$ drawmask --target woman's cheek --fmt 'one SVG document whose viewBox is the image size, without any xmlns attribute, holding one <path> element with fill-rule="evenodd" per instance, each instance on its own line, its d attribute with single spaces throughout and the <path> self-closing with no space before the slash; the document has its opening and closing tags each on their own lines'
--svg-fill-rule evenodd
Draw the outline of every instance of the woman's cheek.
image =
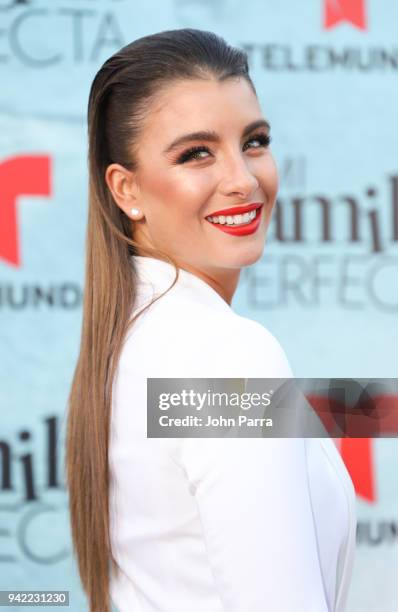
<svg viewBox="0 0 398 612">
<path fill-rule="evenodd" d="M 195 171 L 185 173 L 183 177 L 181 175 L 176 185 L 176 190 L 180 190 L 181 194 L 188 195 L 192 197 L 196 197 L 200 194 L 208 190 L 212 182 L 211 174 L 207 172 L 203 169 L 196 168 Z"/>
</svg>

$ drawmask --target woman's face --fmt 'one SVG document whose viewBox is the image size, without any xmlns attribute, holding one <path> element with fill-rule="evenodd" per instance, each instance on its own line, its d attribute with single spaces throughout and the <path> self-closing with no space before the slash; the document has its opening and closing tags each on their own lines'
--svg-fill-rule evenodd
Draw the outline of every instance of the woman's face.
<svg viewBox="0 0 398 612">
<path fill-rule="evenodd" d="M 132 173 L 131 192 L 135 199 L 129 204 L 143 212 L 143 218 L 134 222 L 133 238 L 139 243 L 165 251 L 186 267 L 214 275 L 225 273 L 253 263 L 261 257 L 264 247 L 266 232 L 276 197 L 278 185 L 277 169 L 268 144 L 269 129 L 264 118 L 256 96 L 244 78 L 219 82 L 211 80 L 187 80 L 176 83 L 160 94 L 150 108 L 136 147 L 138 169 Z M 249 234 L 247 230 L 224 231 L 231 226 L 210 222 L 207 218 L 217 212 L 251 203 L 263 204 L 256 214 L 257 228 Z M 212 132 L 213 137 L 210 141 L 203 136 L 188 137 L 189 133 Z M 198 147 L 196 153 L 189 153 L 190 147 Z M 258 127 L 248 128 L 254 122 L 261 122 Z M 184 136 L 184 142 L 174 143 Z"/>
</svg>

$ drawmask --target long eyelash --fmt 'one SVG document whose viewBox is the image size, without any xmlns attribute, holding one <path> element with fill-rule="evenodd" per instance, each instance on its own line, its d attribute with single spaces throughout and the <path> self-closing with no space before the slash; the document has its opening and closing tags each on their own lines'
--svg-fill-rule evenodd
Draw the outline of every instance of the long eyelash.
<svg viewBox="0 0 398 612">
<path fill-rule="evenodd" d="M 181 164 L 191 159 L 195 159 L 195 154 L 202 151 L 209 153 L 209 149 L 205 146 L 195 146 L 188 149 L 184 152 L 181 155 L 177 160 L 177 163 Z M 261 147 L 267 147 L 271 143 L 272 139 L 270 135 L 262 133 L 256 134 L 258 135 L 253 135 L 250 139 L 245 142 L 245 144 L 254 140 L 258 140 Z M 254 148 L 260 148 L 259 146 Z"/>
</svg>

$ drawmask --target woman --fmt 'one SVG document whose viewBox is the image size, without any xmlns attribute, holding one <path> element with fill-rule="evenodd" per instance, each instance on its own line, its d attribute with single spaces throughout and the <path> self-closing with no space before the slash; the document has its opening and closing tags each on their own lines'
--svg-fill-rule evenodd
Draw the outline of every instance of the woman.
<svg viewBox="0 0 398 612">
<path fill-rule="evenodd" d="M 232 377 L 265 378 L 292 377 L 290 366 L 278 341 L 261 324 L 236 314 L 230 306 L 242 269 L 260 259 L 278 187 L 277 171 L 269 146 L 269 126 L 261 111 L 244 52 L 228 45 L 213 33 L 188 28 L 162 32 L 136 40 L 107 60 L 95 77 L 90 92 L 88 113 L 90 186 L 83 327 L 80 352 L 69 399 L 66 462 L 73 544 L 91 612 L 109 611 L 109 595 L 120 612 L 265 612 L 343 612 L 353 563 L 355 524 L 353 485 L 331 439 L 305 439 L 147 438 L 147 378 Z"/>
</svg>

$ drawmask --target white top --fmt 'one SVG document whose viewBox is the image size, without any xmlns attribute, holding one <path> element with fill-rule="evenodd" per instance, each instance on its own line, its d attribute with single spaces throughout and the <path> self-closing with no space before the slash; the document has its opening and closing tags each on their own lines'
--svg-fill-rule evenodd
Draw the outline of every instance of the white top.
<svg viewBox="0 0 398 612">
<path fill-rule="evenodd" d="M 111 483 L 110 498 L 111 539 L 114 557 L 120 569 L 118 576 L 111 575 L 111 599 L 120 612 L 344 612 L 354 558 L 356 522 L 355 495 L 352 481 L 331 438 L 147 438 L 146 377 L 277 378 L 293 376 L 284 352 L 275 337 L 259 323 L 236 314 L 218 293 L 199 277 L 181 269 L 178 283 L 141 315 L 126 337 L 114 384 L 109 454 Z M 138 274 L 139 290 L 134 312 L 168 287 L 175 277 L 174 266 L 148 257 L 132 256 Z"/>
</svg>

